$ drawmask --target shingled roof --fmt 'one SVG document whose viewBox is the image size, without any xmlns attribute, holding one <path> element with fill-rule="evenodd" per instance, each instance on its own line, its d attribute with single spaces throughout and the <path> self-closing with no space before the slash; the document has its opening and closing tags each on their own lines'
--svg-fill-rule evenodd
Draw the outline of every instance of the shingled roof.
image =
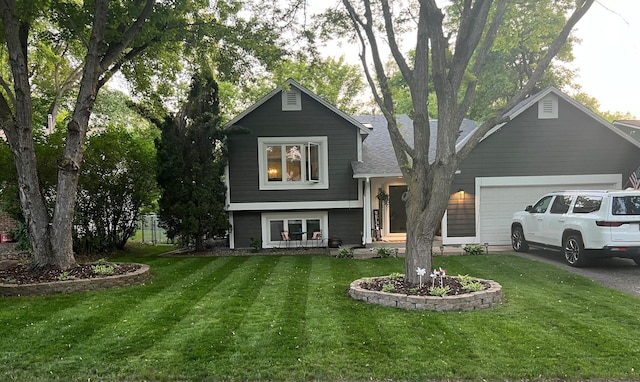
<svg viewBox="0 0 640 382">
<path fill-rule="evenodd" d="M 354 178 L 359 178 L 393 176 L 402 176 L 393 148 L 387 128 L 387 122 L 383 115 L 361 115 L 352 117 L 362 124 L 371 128 L 369 134 L 363 143 L 362 161 L 356 161 L 352 162 L 353 174 Z M 396 116 L 399 129 L 409 144 L 413 146 L 413 121 L 405 114 Z M 435 160 L 437 132 L 438 124 L 437 120 L 430 120 L 431 137 L 429 159 L 431 162 Z M 460 134 L 457 141 L 460 142 L 475 130 L 478 126 L 474 121 L 466 119 L 461 123 Z"/>
</svg>

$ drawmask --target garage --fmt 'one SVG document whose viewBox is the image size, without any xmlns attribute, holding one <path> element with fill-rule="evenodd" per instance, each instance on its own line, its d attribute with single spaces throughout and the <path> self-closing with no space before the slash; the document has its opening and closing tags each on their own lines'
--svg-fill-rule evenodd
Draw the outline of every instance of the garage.
<svg viewBox="0 0 640 382">
<path fill-rule="evenodd" d="M 510 245 L 510 224 L 513 213 L 535 203 L 542 195 L 552 191 L 574 189 L 622 189 L 622 174 L 599 174 L 597 175 L 543 176 L 513 177 L 494 177 L 476 178 L 476 198 L 477 219 L 476 232 L 478 232 L 478 242 L 493 245 Z"/>
</svg>

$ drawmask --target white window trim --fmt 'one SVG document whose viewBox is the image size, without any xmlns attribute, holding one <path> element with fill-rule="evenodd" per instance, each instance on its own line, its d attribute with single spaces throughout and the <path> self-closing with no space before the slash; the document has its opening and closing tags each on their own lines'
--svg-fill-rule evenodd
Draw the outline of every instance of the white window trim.
<svg viewBox="0 0 640 382">
<path fill-rule="evenodd" d="M 280 246 L 281 242 L 279 241 L 270 241 L 270 237 L 269 232 L 270 226 L 269 222 L 272 220 L 307 220 L 316 219 L 320 220 L 320 226 L 323 238 L 329 238 L 328 223 L 328 214 L 326 211 L 318 212 L 310 212 L 300 211 L 298 212 L 288 212 L 268 213 L 264 213 L 261 215 L 262 237 L 263 248 L 276 248 Z M 303 237 L 302 244 L 306 244 L 305 240 L 311 240 L 311 235 L 307 233 Z"/>
<path fill-rule="evenodd" d="M 258 144 L 259 190 L 280 190 L 303 189 L 329 189 L 328 164 L 328 138 L 325 136 L 312 136 L 310 137 L 258 137 Z M 319 179 L 311 181 L 281 182 L 268 182 L 268 177 L 266 171 L 266 165 L 267 161 L 266 152 L 266 146 L 280 144 L 308 144 L 313 143 L 319 144 Z"/>
</svg>

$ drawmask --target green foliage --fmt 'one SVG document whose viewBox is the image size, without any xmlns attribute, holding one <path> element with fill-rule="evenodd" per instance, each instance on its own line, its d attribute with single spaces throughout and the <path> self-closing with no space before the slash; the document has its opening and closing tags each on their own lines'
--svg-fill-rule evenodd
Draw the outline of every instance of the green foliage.
<svg viewBox="0 0 640 382">
<path fill-rule="evenodd" d="M 388 283 L 388 284 L 383 285 L 382 290 L 384 292 L 391 293 L 395 291 L 395 286 L 392 284 Z"/>
<path fill-rule="evenodd" d="M 450 287 L 448 286 L 433 286 L 429 288 L 429 293 L 430 295 L 443 297 L 447 295 L 450 291 Z"/>
<path fill-rule="evenodd" d="M 494 110 L 501 107 L 528 81 L 542 56 L 546 53 L 547 48 L 565 25 L 571 8 L 576 3 L 572 0 L 544 0 L 533 3 L 525 0 L 507 1 L 507 8 L 497 33 L 496 39 L 487 59 L 487 64 L 479 79 L 475 98 L 469 113 L 469 118 L 479 121 L 485 121 Z M 569 37 L 567 42 L 557 55 L 535 87 L 534 92 L 552 86 L 562 89 L 575 86 L 575 70 L 569 69 L 567 65 L 573 61 L 573 47 L 576 41 L 573 37 Z M 453 20 L 457 20 L 455 10 L 460 9 L 455 6 L 448 8 Z"/>
<path fill-rule="evenodd" d="M 251 243 L 250 241 L 251 252 L 256 253 L 261 251 L 262 249 L 262 239 L 250 238 Z"/>
<path fill-rule="evenodd" d="M 337 257 L 340 258 L 352 258 L 354 257 L 353 250 L 352 248 L 344 246 L 341 246 L 338 248 L 338 252 Z"/>
<path fill-rule="evenodd" d="M 462 286 L 466 291 L 471 292 L 481 291 L 485 289 L 484 285 L 472 277 L 468 275 L 459 275 L 455 277 L 460 281 L 460 282 Z"/>
<path fill-rule="evenodd" d="M 287 79 L 291 78 L 320 96 L 329 103 L 348 114 L 355 114 L 366 110 L 370 113 L 370 107 L 357 102 L 357 97 L 364 92 L 365 87 L 358 66 L 347 64 L 343 57 L 337 58 L 310 58 L 305 55 L 299 55 L 293 58 L 282 60 L 271 66 L 269 72 L 262 77 L 246 85 L 240 87 L 227 84 L 220 84 L 220 95 L 224 116 L 234 116 L 258 100 L 274 88 L 283 84 Z"/>
<path fill-rule="evenodd" d="M 161 125 L 162 135 L 156 142 L 158 153 L 158 183 L 163 191 L 159 201 L 159 216 L 169 238 L 180 237 L 185 245 L 194 244 L 197 250 L 204 250 L 204 239 L 225 231 L 229 225 L 224 207 L 226 188 L 223 181 L 226 158 L 223 142 L 224 134 L 220 127 L 218 91 L 218 87 L 210 71 L 194 76 L 188 100 L 183 109 L 184 118 L 174 117 L 166 117 Z"/>
<path fill-rule="evenodd" d="M 381 247 L 377 249 L 377 255 L 381 257 L 382 258 L 387 258 L 394 254 L 395 252 L 395 250 L 393 248 Z"/>
<path fill-rule="evenodd" d="M 231 81 L 237 81 L 252 70 L 255 64 L 267 66 L 279 60 L 284 51 L 276 42 L 290 17 L 263 17 L 267 14 L 275 16 L 280 5 L 250 1 L 222 0 L 211 4 L 200 1 L 126 1 L 114 2 L 104 1 L 11 1 L 0 4 L 3 27 L 0 37 L 4 49 L 0 56 L 0 75 L 3 85 L 0 90 L 0 107 L 5 135 L 11 143 L 20 165 L 20 188 L 31 192 L 22 194 L 26 218 L 30 219 L 29 226 L 39 233 L 46 233 L 55 209 L 56 233 L 64 241 L 72 237 L 75 197 L 87 199 L 84 190 L 76 190 L 82 164 L 82 145 L 91 124 L 95 123 L 102 128 L 128 116 L 119 113 L 118 97 L 107 100 L 105 108 L 101 108 L 99 92 L 114 75 L 121 74 L 136 96 L 153 104 L 167 104 L 185 94 L 187 88 L 181 82 L 205 57 L 215 62 L 217 75 Z M 51 113 L 55 122 L 69 124 L 67 139 L 62 139 L 60 147 L 67 147 L 67 158 L 60 162 L 60 154 L 51 159 L 42 156 L 31 145 L 45 129 L 47 116 Z M 68 248 L 52 248 L 51 243 L 39 243 L 34 254 L 39 264 L 54 264 L 73 254 L 64 253 Z M 118 237 L 91 237 L 86 249 L 107 248 L 114 242 L 121 246 L 127 237 L 126 227 Z M 54 193 L 59 164 L 72 164 L 72 169 L 59 178 L 68 181 L 59 194 Z M 79 238 L 92 236 L 90 219 L 84 214 Z M 3 187 L 3 191 L 16 194 L 16 182 Z M 117 222 L 108 222 L 113 232 L 121 230 Z M 47 179 L 36 179 L 34 167 L 37 160 L 39 176 Z M 99 63 L 92 67 L 83 68 L 84 63 Z M 47 235 L 38 235 L 38 240 L 48 240 Z M 78 92 L 80 82 L 84 91 Z"/>
<path fill-rule="evenodd" d="M 150 139 L 148 130 L 133 130 L 122 127 L 110 126 L 88 138 L 85 153 L 85 162 L 80 175 L 75 221 L 74 246 L 79 253 L 97 253 L 111 251 L 115 249 L 123 249 L 127 241 L 135 232 L 140 211 L 153 205 L 158 196 L 155 169 L 155 147 Z"/>
<path fill-rule="evenodd" d="M 483 245 L 475 244 L 471 244 L 469 245 L 465 245 L 463 249 L 465 254 L 468 255 L 480 255 L 485 253 L 485 248 Z"/>
<path fill-rule="evenodd" d="M 75 276 L 70 275 L 68 272 L 62 272 L 58 277 L 58 278 L 60 281 L 73 280 L 75 279 Z"/>
<path fill-rule="evenodd" d="M 97 264 L 93 266 L 92 265 L 92 270 L 95 274 L 100 275 L 113 275 L 117 266 L 118 265 L 112 264 Z"/>
<path fill-rule="evenodd" d="M 31 251 L 31 245 L 29 239 L 27 228 L 25 223 L 22 219 L 18 221 L 18 227 L 11 232 L 12 236 L 16 243 L 14 248 L 18 251 Z"/>
<path fill-rule="evenodd" d="M 394 272 L 389 275 L 390 280 L 391 279 L 398 279 L 404 276 L 402 273 L 396 272 Z"/>
</svg>

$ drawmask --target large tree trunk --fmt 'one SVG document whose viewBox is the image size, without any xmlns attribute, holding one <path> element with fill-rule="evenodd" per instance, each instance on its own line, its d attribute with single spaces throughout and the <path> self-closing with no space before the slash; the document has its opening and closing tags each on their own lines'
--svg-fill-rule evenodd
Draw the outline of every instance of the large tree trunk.
<svg viewBox="0 0 640 382">
<path fill-rule="evenodd" d="M 429 273 L 433 266 L 432 261 L 432 249 L 436 232 L 440 224 L 448 203 L 453 171 L 448 170 L 449 166 L 441 164 L 430 167 L 426 170 L 413 172 L 408 185 L 409 191 L 405 200 L 407 213 L 407 225 L 405 269 L 405 279 L 410 283 L 419 284 L 419 277 L 417 273 L 417 268 L 425 268 Z M 418 190 L 418 192 L 411 191 Z"/>
<path fill-rule="evenodd" d="M 27 226 L 29 238 L 32 244 L 33 266 L 39 268 L 46 266 L 52 259 L 50 236 L 50 221 L 45 201 L 40 188 L 33 139 L 32 104 L 27 59 L 27 43 L 29 31 L 29 24 L 20 22 L 16 16 L 15 2 L 2 3 L 2 18 L 9 57 L 9 62 L 14 82 L 14 99 L 9 92 L 7 98 L 13 102 L 13 112 L 5 97 L 0 97 L 0 122 L 4 131 L 15 161 L 17 172 L 20 203 Z"/>
</svg>

